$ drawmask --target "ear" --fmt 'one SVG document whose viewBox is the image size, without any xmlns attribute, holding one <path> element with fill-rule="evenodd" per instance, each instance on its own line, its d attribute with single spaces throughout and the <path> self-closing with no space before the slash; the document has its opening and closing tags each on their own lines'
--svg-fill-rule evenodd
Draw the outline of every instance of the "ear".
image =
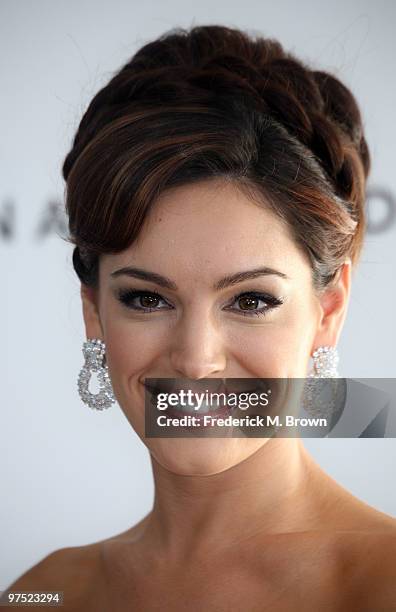
<svg viewBox="0 0 396 612">
<path fill-rule="evenodd" d="M 331 285 L 324 289 L 319 296 L 321 314 L 317 330 L 312 348 L 312 352 L 320 346 L 336 346 L 340 335 L 345 318 L 349 301 L 351 280 L 351 261 L 348 259 L 341 267 Z"/>
<path fill-rule="evenodd" d="M 98 338 L 103 340 L 103 331 L 100 320 L 99 307 L 98 290 L 81 283 L 80 295 L 82 300 L 83 316 L 85 325 L 86 335 L 87 338 Z"/>
</svg>

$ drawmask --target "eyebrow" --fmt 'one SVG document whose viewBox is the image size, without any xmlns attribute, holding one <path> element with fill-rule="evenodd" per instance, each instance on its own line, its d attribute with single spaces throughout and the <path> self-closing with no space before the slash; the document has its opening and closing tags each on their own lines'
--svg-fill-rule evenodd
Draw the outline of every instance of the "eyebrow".
<svg viewBox="0 0 396 612">
<path fill-rule="evenodd" d="M 219 291 L 225 288 L 239 283 L 243 281 L 257 278 L 263 276 L 275 275 L 285 279 L 290 279 L 287 275 L 274 269 L 267 267 L 260 267 L 255 269 L 239 272 L 226 276 L 214 284 L 213 289 Z M 118 270 L 113 271 L 110 275 L 113 279 L 123 275 L 151 282 L 168 289 L 176 291 L 179 287 L 170 279 L 157 273 L 134 267 L 124 267 Z"/>
</svg>

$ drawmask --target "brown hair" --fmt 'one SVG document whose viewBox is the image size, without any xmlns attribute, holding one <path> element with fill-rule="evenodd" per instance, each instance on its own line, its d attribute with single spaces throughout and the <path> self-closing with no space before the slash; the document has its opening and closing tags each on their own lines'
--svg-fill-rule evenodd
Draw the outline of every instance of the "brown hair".
<svg viewBox="0 0 396 612">
<path fill-rule="evenodd" d="M 311 69 L 272 39 L 251 36 L 237 29 L 213 25 L 173 30 L 142 47 L 93 98 L 81 121 L 62 169 L 66 185 L 66 211 L 69 217 L 69 242 L 74 243 L 73 264 L 79 279 L 87 285 L 97 287 L 100 254 L 121 252 L 133 243 L 160 193 L 171 187 L 217 177 L 231 180 L 253 198 L 265 201 L 289 226 L 297 242 L 308 256 L 312 265 L 314 286 L 319 289 L 329 284 L 346 258 L 350 257 L 355 265 L 361 249 L 365 226 L 364 212 L 365 184 L 370 166 L 370 157 L 356 100 L 348 88 L 332 75 Z"/>
</svg>

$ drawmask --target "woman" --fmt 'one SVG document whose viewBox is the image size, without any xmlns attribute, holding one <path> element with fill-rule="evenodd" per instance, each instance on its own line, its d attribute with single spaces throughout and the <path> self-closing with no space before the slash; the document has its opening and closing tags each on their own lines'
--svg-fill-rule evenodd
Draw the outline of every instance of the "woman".
<svg viewBox="0 0 396 612">
<path fill-rule="evenodd" d="M 81 122 L 63 167 L 74 267 L 80 281 L 86 336 L 85 352 L 87 369 L 99 368 L 103 388 L 96 398 L 89 392 L 87 370 L 79 376 L 80 397 L 92 408 L 108 408 L 115 398 L 150 453 L 155 484 L 154 509 L 130 530 L 92 545 L 55 551 L 22 576 L 9 590 L 64 590 L 64 610 L 122 611 L 181 610 L 354 610 L 365 611 L 396 610 L 396 520 L 361 502 L 326 475 L 308 454 L 298 437 L 145 437 L 144 423 L 146 379 L 201 379 L 305 378 L 313 355 L 317 375 L 322 376 L 316 350 L 328 346 L 328 356 L 336 358 L 336 347 L 347 310 L 352 270 L 358 260 L 364 233 L 364 197 L 370 159 L 358 107 L 352 93 L 332 75 L 311 69 L 272 39 L 253 38 L 240 31 L 219 26 L 205 26 L 171 32 L 143 47 L 93 99 Z"/>
</svg>

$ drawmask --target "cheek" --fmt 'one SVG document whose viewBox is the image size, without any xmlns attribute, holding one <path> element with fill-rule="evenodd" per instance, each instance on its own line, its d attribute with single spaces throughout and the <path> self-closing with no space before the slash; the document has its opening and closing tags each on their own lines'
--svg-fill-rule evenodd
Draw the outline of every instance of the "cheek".
<svg viewBox="0 0 396 612">
<path fill-rule="evenodd" d="M 278 367 L 284 372 L 283 377 L 296 377 L 294 378 L 306 377 L 311 349 L 316 330 L 316 321 L 313 303 L 303 300 L 299 301 L 295 298 L 293 306 L 284 311 L 285 319 L 281 327 L 277 328 L 276 339 L 274 336 L 274 340 L 278 355 L 277 359 Z"/>
<path fill-rule="evenodd" d="M 143 379 L 148 371 L 156 371 L 155 366 L 157 357 L 161 353 L 158 330 L 146 324 L 133 322 L 124 317 L 117 317 L 109 317 L 106 327 L 106 354 L 110 377 L 115 395 L 120 406 L 136 433 L 143 439 L 144 435 L 144 413 L 145 389 L 139 381 Z"/>
<path fill-rule="evenodd" d="M 294 302 L 293 307 L 285 308 L 282 313 L 277 313 L 272 320 L 262 325 L 242 326 L 233 336 L 230 344 L 233 348 L 233 359 L 240 364 L 249 376 L 257 378 L 286 378 L 293 377 L 298 378 L 306 376 L 311 348 L 315 332 L 315 324 L 309 306 L 305 304 L 298 308 Z"/>
<path fill-rule="evenodd" d="M 120 382 L 124 381 L 148 368 L 164 346 L 164 341 L 158 326 L 151 326 L 144 323 L 138 323 L 122 319 L 114 320 L 106 326 L 106 343 L 109 367 L 113 374 Z"/>
</svg>

